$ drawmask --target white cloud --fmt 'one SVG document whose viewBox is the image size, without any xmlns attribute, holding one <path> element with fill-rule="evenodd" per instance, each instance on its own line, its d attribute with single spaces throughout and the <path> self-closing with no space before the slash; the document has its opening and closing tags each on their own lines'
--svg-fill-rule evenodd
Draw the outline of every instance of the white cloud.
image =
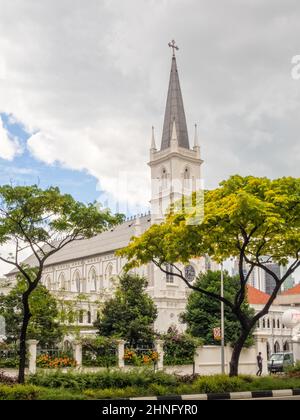
<svg viewBox="0 0 300 420">
<path fill-rule="evenodd" d="M 270 176 L 299 175 L 300 83 L 291 78 L 291 58 L 299 52 L 300 27 L 298 20 L 300 5 L 296 0 L 247 0 L 240 2 L 229 0 L 224 4 L 218 0 L 128 0 L 124 1 L 70 0 L 36 2 L 35 0 L 0 0 L 1 16 L 0 39 L 0 55 L 5 71 L 0 79 L 0 112 L 12 113 L 32 134 L 27 146 L 34 156 L 48 164 L 58 162 L 65 167 L 87 171 L 99 180 L 99 188 L 118 198 L 147 205 L 150 193 L 147 163 L 152 124 L 156 126 L 158 145 L 160 140 L 170 65 L 170 52 L 166 45 L 174 36 L 179 44 L 178 63 L 189 128 L 198 121 L 203 156 L 205 182 L 208 187 L 214 186 L 222 179 L 235 172 Z M 116 186 L 126 176 L 131 182 L 129 192 Z"/>
<path fill-rule="evenodd" d="M 20 145 L 17 140 L 11 137 L 3 125 L 3 121 L 0 115 L 0 158 L 8 160 L 13 160 L 14 157 L 19 153 L 20 153 L 21 149 Z"/>
</svg>

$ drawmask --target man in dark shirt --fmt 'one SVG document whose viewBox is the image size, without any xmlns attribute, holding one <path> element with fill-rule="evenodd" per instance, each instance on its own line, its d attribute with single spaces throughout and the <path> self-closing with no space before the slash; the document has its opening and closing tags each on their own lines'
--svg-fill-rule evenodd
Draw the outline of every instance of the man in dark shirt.
<svg viewBox="0 0 300 420">
<path fill-rule="evenodd" d="M 261 353 L 260 351 L 257 357 L 257 362 L 258 370 L 256 374 L 256 376 L 261 376 L 262 372 L 263 365 L 262 362 L 263 364 L 263 359 L 261 355 Z"/>
</svg>

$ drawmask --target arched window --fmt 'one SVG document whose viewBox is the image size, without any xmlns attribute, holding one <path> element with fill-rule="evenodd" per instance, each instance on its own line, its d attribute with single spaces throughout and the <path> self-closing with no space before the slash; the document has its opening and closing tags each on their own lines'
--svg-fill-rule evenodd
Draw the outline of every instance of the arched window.
<svg viewBox="0 0 300 420">
<path fill-rule="evenodd" d="M 110 262 L 106 268 L 105 275 L 106 283 L 107 283 L 109 288 L 112 287 L 112 280 L 111 282 L 113 275 L 113 266 Z"/>
<path fill-rule="evenodd" d="M 273 320 L 273 329 L 277 328 L 276 327 L 276 322 L 274 318 Z"/>
<path fill-rule="evenodd" d="M 280 346 L 278 342 L 276 341 L 274 344 L 274 352 L 276 353 L 280 352 Z"/>
<path fill-rule="evenodd" d="M 289 343 L 286 341 L 283 345 L 283 351 L 289 351 Z"/>
<path fill-rule="evenodd" d="M 92 267 L 89 272 L 89 277 L 88 275 L 89 281 L 89 290 L 92 291 L 96 291 L 97 289 L 97 278 L 96 271 L 94 267 Z"/>
<path fill-rule="evenodd" d="M 92 320 L 91 319 L 91 313 L 89 310 L 87 313 L 87 320 L 88 324 L 91 324 Z"/>
<path fill-rule="evenodd" d="M 77 270 L 74 274 L 73 278 L 73 282 L 75 286 L 75 291 L 79 293 L 81 291 L 80 284 L 80 275 L 78 271 Z"/>
<path fill-rule="evenodd" d="M 63 273 L 62 272 L 59 276 L 58 281 L 58 288 L 62 290 L 66 290 L 66 284 L 65 277 Z"/>
<path fill-rule="evenodd" d="M 280 329 L 280 321 L 278 318 L 277 323 L 277 328 Z"/>
<path fill-rule="evenodd" d="M 84 316 L 84 312 L 85 311 L 81 310 L 79 312 L 79 318 L 78 316 L 79 323 L 81 323 L 82 325 Z"/>
<path fill-rule="evenodd" d="M 270 320 L 268 317 L 267 322 L 267 327 L 269 330 L 270 326 Z"/>
<path fill-rule="evenodd" d="M 45 285 L 48 290 L 51 290 L 52 284 L 50 276 L 47 276 L 45 281 Z"/>
<path fill-rule="evenodd" d="M 166 271 L 169 273 L 166 273 L 166 282 L 169 284 L 173 284 L 174 282 L 173 270 L 173 266 L 169 264 L 166 264 Z"/>
<path fill-rule="evenodd" d="M 266 323 L 264 318 L 263 320 L 263 328 L 267 327 L 266 326 Z"/>
</svg>

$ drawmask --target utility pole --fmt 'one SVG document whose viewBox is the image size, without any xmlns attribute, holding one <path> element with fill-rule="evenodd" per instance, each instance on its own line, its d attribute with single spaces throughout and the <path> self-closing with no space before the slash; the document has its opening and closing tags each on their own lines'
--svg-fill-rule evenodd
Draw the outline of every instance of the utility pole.
<svg viewBox="0 0 300 420">
<path fill-rule="evenodd" d="M 225 374 L 225 349 L 224 330 L 224 303 L 222 300 L 221 305 L 221 370 L 222 374 Z M 223 261 L 221 264 L 221 292 L 220 294 L 223 299 L 224 296 L 224 274 Z"/>
</svg>

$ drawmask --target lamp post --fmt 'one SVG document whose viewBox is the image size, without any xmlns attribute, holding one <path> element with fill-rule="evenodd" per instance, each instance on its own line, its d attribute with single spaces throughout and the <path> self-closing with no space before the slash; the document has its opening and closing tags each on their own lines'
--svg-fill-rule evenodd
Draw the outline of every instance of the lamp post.
<svg viewBox="0 0 300 420">
<path fill-rule="evenodd" d="M 225 372 L 225 350 L 224 341 L 225 343 L 224 336 L 224 303 L 225 302 L 221 301 L 221 373 L 224 374 Z M 224 296 L 224 274 L 223 261 L 221 264 L 221 289 L 220 294 L 223 299 Z"/>
</svg>

